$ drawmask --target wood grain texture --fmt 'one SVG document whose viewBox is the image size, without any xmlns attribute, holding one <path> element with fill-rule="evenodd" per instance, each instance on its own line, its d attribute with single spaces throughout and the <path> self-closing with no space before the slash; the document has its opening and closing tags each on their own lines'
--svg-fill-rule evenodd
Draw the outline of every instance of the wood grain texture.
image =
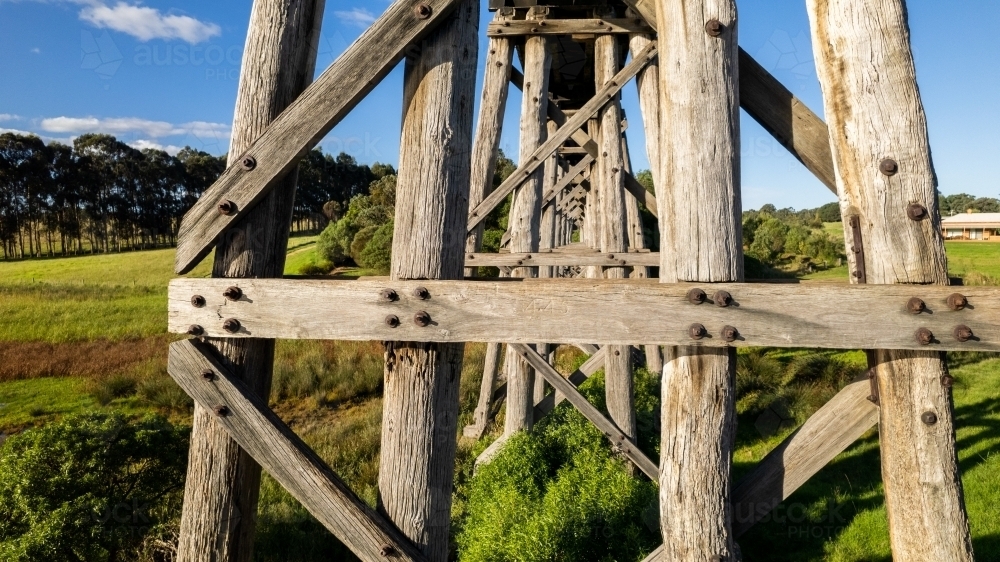
<svg viewBox="0 0 1000 562">
<path fill-rule="evenodd" d="M 226 361 L 216 356 L 212 347 L 196 340 L 184 340 L 169 346 L 168 373 L 205 411 L 211 412 L 223 405 L 228 412 L 224 417 L 213 413 L 215 421 L 250 455 L 258 462 L 322 524 L 363 561 L 384 561 L 383 549 L 390 547 L 395 553 L 393 560 L 425 561 L 419 550 L 388 521 L 368 506 L 268 407 L 266 399 L 260 397 L 231 371 Z M 211 379 L 204 378 L 205 371 L 213 374 Z"/>
<path fill-rule="evenodd" d="M 234 163 L 185 215 L 179 230 L 175 266 L 176 273 L 187 273 L 201 261 L 218 241 L 232 236 L 228 231 L 289 173 L 296 167 L 300 159 L 361 101 L 402 59 L 407 48 L 430 32 L 454 9 L 459 0 L 420 0 L 431 8 L 432 15 L 422 20 L 414 11 L 417 1 L 398 0 L 363 34 L 306 91 L 298 90 L 288 103 L 280 104 L 279 115 L 269 115 L 267 129 L 256 130 L 239 152 L 232 154 Z M 244 61 L 252 61 L 261 72 L 276 71 L 273 67 L 277 60 L 264 54 L 251 60 L 249 51 L 244 54 Z M 267 21 L 273 27 L 292 30 L 299 13 L 289 12 L 290 17 L 278 15 Z M 311 41 L 293 32 L 285 36 L 288 40 L 297 39 L 296 46 L 316 51 Z M 238 211 L 227 216 L 219 213 L 217 207 L 224 199 L 234 202 Z M 249 172 L 238 165 L 248 155 L 256 159 L 256 167 Z M 314 71 L 304 72 L 299 67 L 293 80 L 310 82 Z M 241 122 L 237 119 L 234 123 L 234 135 Z"/>
<path fill-rule="evenodd" d="M 592 19 L 583 18 L 581 19 L 548 19 L 541 21 L 524 20 L 504 22 L 495 22 L 490 24 L 487 30 L 487 35 L 491 37 L 549 35 L 596 34 L 610 34 L 651 33 L 651 28 L 644 21 L 624 18 L 614 18 Z"/>
<path fill-rule="evenodd" d="M 177 554 L 178 562 L 247 562 L 252 559 L 261 467 L 235 442 L 208 411 L 195 406 Z M 240 156 L 299 95 L 312 81 L 324 7 L 323 0 L 256 0 L 252 7 L 237 97 L 228 163 L 230 170 L 239 169 Z M 284 268 L 297 177 L 297 172 L 286 174 L 253 210 L 240 214 L 218 246 L 213 267 L 213 277 L 280 277 Z M 212 342 L 243 382 L 259 396 L 268 396 L 270 391 L 275 342 L 263 340 L 224 340 Z"/>
<path fill-rule="evenodd" d="M 575 371 L 565 378 L 574 386 L 578 387 L 595 373 L 604 367 L 606 350 L 603 349 L 593 352 L 589 358 Z M 558 391 L 546 396 L 535 404 L 534 413 L 534 417 L 536 421 L 541 419 L 550 413 L 557 406 L 566 400 L 566 396 Z"/>
<path fill-rule="evenodd" d="M 867 283 L 948 284 L 947 263 L 942 237 L 935 176 L 928 138 L 926 118 L 916 82 L 905 4 L 902 0 L 857 1 L 853 0 L 809 0 L 808 5 L 816 61 L 830 127 L 842 213 L 847 223 L 855 216 L 859 221 Z M 880 396 L 880 450 L 893 558 L 910 561 L 974 559 L 958 464 L 950 390 L 940 383 L 947 370 L 942 354 L 933 352 L 875 351 L 874 358 Z M 927 208 L 924 220 L 908 219 L 907 206 L 915 204 Z M 897 174 L 886 174 L 879 170 L 884 158 L 897 162 Z M 921 416 L 928 411 L 937 416 L 934 424 L 922 423 Z M 856 271 L 856 254 L 851 253 L 852 270 Z"/>
<path fill-rule="evenodd" d="M 494 394 L 494 388 L 499 372 L 499 361 L 502 344 L 494 342 L 487 344 L 484 362 L 484 367 L 479 397 L 473 417 L 473 423 L 463 429 L 463 436 L 474 439 L 481 439 L 485 432 L 490 420 Z"/>
<path fill-rule="evenodd" d="M 540 203 L 542 207 L 540 224 L 539 245 L 539 250 L 552 250 L 556 245 L 556 206 L 544 206 L 544 195 L 549 192 L 554 191 L 559 180 L 560 166 L 558 155 L 553 154 L 547 161 L 544 168 L 544 176 L 542 192 Z M 538 278 L 550 278 L 555 276 L 555 270 L 550 266 L 543 266 L 538 268 Z M 555 133 L 558 127 L 551 119 L 547 124 L 547 136 Z"/>
<path fill-rule="evenodd" d="M 660 253 L 633 253 L 629 252 L 617 253 L 609 253 L 595 252 L 584 254 L 580 253 L 540 252 L 534 253 L 486 253 L 470 254 L 466 256 L 466 265 L 487 266 L 499 267 L 564 266 L 642 267 L 647 266 L 659 266 Z"/>
<path fill-rule="evenodd" d="M 404 78 L 403 121 L 391 270 L 391 279 L 461 279 L 463 274 L 477 58 L 480 5 L 476 0 L 465 0 L 423 43 L 419 55 L 407 60 Z M 451 508 L 459 403 L 458 393 L 464 353 L 463 344 L 426 344 L 387 337 L 378 506 L 432 562 L 448 560 Z"/>
</svg>

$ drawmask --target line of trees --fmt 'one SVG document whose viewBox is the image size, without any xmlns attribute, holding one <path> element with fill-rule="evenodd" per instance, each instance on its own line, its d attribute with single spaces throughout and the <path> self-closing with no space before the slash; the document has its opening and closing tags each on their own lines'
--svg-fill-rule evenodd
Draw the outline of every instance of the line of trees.
<svg viewBox="0 0 1000 562">
<path fill-rule="evenodd" d="M 138 150 L 112 136 L 103 134 L 87 134 L 76 138 L 71 146 L 56 142 L 46 144 L 38 136 L 0 133 L 0 245 L 4 259 L 124 251 L 174 245 L 181 217 L 226 168 L 226 158 L 186 147 L 175 156 L 156 149 Z M 353 196 L 366 193 L 372 180 L 395 171 L 389 165 L 359 165 L 353 157 L 343 153 L 335 157 L 317 149 L 305 156 L 300 167 L 299 186 L 294 213 L 293 230 L 322 230 L 329 220 L 338 218 Z"/>
</svg>

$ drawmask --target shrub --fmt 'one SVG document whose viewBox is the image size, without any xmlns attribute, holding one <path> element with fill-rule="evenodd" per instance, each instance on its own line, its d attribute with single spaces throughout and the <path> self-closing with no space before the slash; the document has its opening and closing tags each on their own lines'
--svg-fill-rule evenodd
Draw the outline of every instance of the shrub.
<svg viewBox="0 0 1000 562">
<path fill-rule="evenodd" d="M 387 273 L 391 266 L 391 258 L 393 238 L 394 223 L 391 221 L 376 230 L 360 254 L 360 265 L 366 268 L 376 270 L 380 272 Z"/>
<path fill-rule="evenodd" d="M 169 410 L 188 411 L 192 409 L 194 402 L 169 376 L 156 376 L 145 379 L 138 384 L 137 395 L 151 405 Z"/>
<path fill-rule="evenodd" d="M 346 216 L 337 221 L 330 224 L 321 234 L 317 243 L 316 252 L 319 257 L 335 264 L 343 263 L 350 257 L 350 244 L 353 240 L 355 230 Z"/>
<path fill-rule="evenodd" d="M 361 254 L 371 240 L 375 233 L 380 227 L 373 225 L 364 227 L 358 231 L 350 245 L 350 255 L 356 264 L 362 265 Z"/>
<path fill-rule="evenodd" d="M 115 374 L 110 376 L 97 379 L 92 383 L 90 392 L 101 405 L 106 405 L 110 403 L 115 399 L 124 398 L 135 394 L 138 384 L 137 379 L 133 376 L 126 374 Z"/>
</svg>

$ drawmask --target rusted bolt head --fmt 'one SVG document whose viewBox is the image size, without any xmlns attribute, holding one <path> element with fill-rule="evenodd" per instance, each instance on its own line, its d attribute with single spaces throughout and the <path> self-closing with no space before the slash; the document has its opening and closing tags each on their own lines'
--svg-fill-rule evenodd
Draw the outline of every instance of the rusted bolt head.
<svg viewBox="0 0 1000 562">
<path fill-rule="evenodd" d="M 425 327 L 431 324 L 431 318 L 429 314 L 425 311 L 421 311 L 415 314 L 414 319 L 415 324 L 420 327 Z"/>
<path fill-rule="evenodd" d="M 703 290 L 695 288 L 697 289 L 691 289 L 687 294 L 687 300 L 693 304 L 700 304 L 704 303 L 707 298 L 707 294 Z"/>
<path fill-rule="evenodd" d="M 707 22 L 705 28 L 707 33 L 712 37 L 718 37 L 722 35 L 724 29 L 724 25 L 717 19 L 713 18 Z"/>
<path fill-rule="evenodd" d="M 231 318 L 224 321 L 223 327 L 226 332 L 233 333 L 237 333 L 241 328 L 241 324 L 236 318 Z"/>
<path fill-rule="evenodd" d="M 731 294 L 726 291 L 722 291 L 720 290 L 713 295 L 713 300 L 717 307 L 729 307 L 732 303 L 732 298 Z"/>
<path fill-rule="evenodd" d="M 231 286 L 224 291 L 223 296 L 227 299 L 231 301 L 237 301 L 241 299 L 243 295 L 242 291 L 239 287 L 235 286 Z"/>
<path fill-rule="evenodd" d="M 203 308 L 206 304 L 206 300 L 203 296 L 199 295 L 194 295 L 191 299 L 191 303 L 193 307 L 198 308 Z"/>
<path fill-rule="evenodd" d="M 922 205 L 918 203 L 912 203 L 907 206 L 907 215 L 911 220 L 916 221 L 922 221 L 928 217 L 928 212 L 926 208 Z"/>
<path fill-rule="evenodd" d="M 915 297 L 912 298 L 907 301 L 907 310 L 914 314 L 920 314 L 926 310 L 926 304 L 922 299 Z"/>
<path fill-rule="evenodd" d="M 241 161 L 241 167 L 246 171 L 251 171 L 256 168 L 257 164 L 256 159 L 252 156 L 245 156 Z"/>
<path fill-rule="evenodd" d="M 193 324 L 188 327 L 187 334 L 193 336 L 200 336 L 204 334 L 204 330 L 202 326 Z"/>
<path fill-rule="evenodd" d="M 953 387 L 954 383 L 954 378 L 950 375 L 945 375 L 941 377 L 941 383 L 943 387 L 948 388 Z"/>
<path fill-rule="evenodd" d="M 232 215 L 236 212 L 237 208 L 236 204 L 230 200 L 224 200 L 218 204 L 218 212 L 223 215 L 226 216 Z"/>
<path fill-rule="evenodd" d="M 395 556 L 397 553 L 396 549 L 390 545 L 383 545 L 380 550 L 380 556 L 386 557 Z"/>
<path fill-rule="evenodd" d="M 935 425 L 938 420 L 938 416 L 933 412 L 928 411 L 922 414 L 921 417 L 922 422 L 927 425 Z"/>
<path fill-rule="evenodd" d="M 228 407 L 223 405 L 221 405 L 214 408 L 214 413 L 219 417 L 225 417 L 229 415 L 230 411 Z"/>
<path fill-rule="evenodd" d="M 424 3 L 420 3 L 414 8 L 414 12 L 418 18 L 423 19 L 427 19 L 432 15 L 433 11 L 430 5 Z"/>
<path fill-rule="evenodd" d="M 392 289 L 384 289 L 381 293 L 381 297 L 383 301 L 393 302 L 398 300 L 398 295 L 396 291 Z"/>
<path fill-rule="evenodd" d="M 414 289 L 412 293 L 413 296 L 422 300 L 426 300 L 430 298 L 429 291 L 424 287 L 421 286 Z"/>
<path fill-rule="evenodd" d="M 934 337 L 932 332 L 926 328 L 921 328 L 916 331 L 915 335 L 916 341 L 921 345 L 930 345 L 933 341 Z"/>
<path fill-rule="evenodd" d="M 899 169 L 898 163 L 894 160 L 890 158 L 886 158 L 880 162 L 879 168 L 880 172 L 889 177 L 896 175 L 898 173 Z"/>
<path fill-rule="evenodd" d="M 216 375 L 215 374 L 212 370 L 205 369 L 201 374 L 203 379 L 209 381 L 214 380 Z"/>
<path fill-rule="evenodd" d="M 707 335 L 707 331 L 704 325 L 698 323 L 694 323 L 689 328 L 689 335 L 692 339 L 697 340 L 703 339 Z"/>
<path fill-rule="evenodd" d="M 721 334 L 723 339 L 727 342 L 732 342 L 736 341 L 739 337 L 739 332 L 735 327 L 729 326 L 725 326 L 722 330 Z"/>
<path fill-rule="evenodd" d="M 395 315 L 389 315 L 385 317 L 385 324 L 391 328 L 397 328 L 400 324 L 400 319 Z"/>
<path fill-rule="evenodd" d="M 959 293 L 956 293 L 949 296 L 947 300 L 947 303 L 950 309 L 954 311 L 959 311 L 964 309 L 968 306 L 968 302 L 967 298 L 963 295 Z"/>
<path fill-rule="evenodd" d="M 960 325 L 954 328 L 953 334 L 956 340 L 962 343 L 967 342 L 973 339 L 974 335 L 973 331 L 968 326 L 964 325 Z"/>
<path fill-rule="evenodd" d="M 614 352 L 615 357 L 616 356 L 620 356 L 620 351 L 616 350 Z"/>
</svg>

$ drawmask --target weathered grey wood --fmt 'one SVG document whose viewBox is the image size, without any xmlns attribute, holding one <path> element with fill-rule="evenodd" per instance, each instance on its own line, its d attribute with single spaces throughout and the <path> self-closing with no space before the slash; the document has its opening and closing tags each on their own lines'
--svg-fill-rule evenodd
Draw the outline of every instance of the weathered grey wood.
<svg viewBox="0 0 1000 562">
<path fill-rule="evenodd" d="M 425 0 L 432 14 L 424 20 L 417 14 L 412 0 L 398 0 L 363 34 L 305 91 L 297 90 L 293 105 L 283 104 L 275 110 L 268 107 L 270 125 L 257 131 L 237 154 L 233 150 L 232 164 L 214 185 L 206 191 L 184 218 L 179 229 L 175 266 L 176 273 L 187 273 L 210 252 L 213 246 L 277 185 L 279 181 L 295 168 L 301 158 L 313 147 L 368 94 L 400 61 L 408 47 L 434 29 L 457 4 L 459 0 Z M 297 12 L 293 17 L 275 17 L 268 21 L 270 26 L 283 29 L 301 17 Z M 290 82 L 309 84 L 314 72 L 296 68 Z M 264 57 L 249 59 L 247 52 L 243 57 L 260 67 L 260 72 L 275 71 L 261 61 L 278 62 Z M 226 199 L 234 204 L 236 211 L 228 215 L 221 215 L 216 207 Z M 240 164 L 247 156 L 255 159 L 253 170 L 245 170 Z M 312 48 L 308 39 L 302 48 Z"/>
<path fill-rule="evenodd" d="M 231 371 L 225 360 L 216 357 L 212 346 L 195 340 L 174 342 L 169 348 L 168 373 L 196 402 L 202 410 L 213 413 L 215 421 L 254 459 L 259 463 L 322 524 L 362 560 L 375 562 L 387 559 L 382 550 L 390 546 L 394 551 L 393 559 L 417 561 L 426 560 L 419 550 L 388 521 L 366 504 L 268 407 L 266 398 L 262 398 Z M 218 415 L 218 407 L 226 407 L 225 415 Z M 209 379 L 204 376 L 206 372 L 213 373 Z"/>
<path fill-rule="evenodd" d="M 868 431 L 878 422 L 879 410 L 869 399 L 872 390 L 867 374 L 863 379 L 852 383 L 839 392 L 834 398 L 815 413 L 804 424 L 759 462 L 755 468 L 740 481 L 733 491 L 734 531 L 736 536 L 741 535 L 761 519 Z"/>
<path fill-rule="evenodd" d="M 626 83 L 633 78 L 638 71 L 656 57 L 656 47 L 654 42 L 629 63 L 608 85 L 590 100 L 561 127 L 555 136 L 551 137 L 532 154 L 521 162 L 517 170 L 499 187 L 484 200 L 482 204 L 470 211 L 468 229 L 470 230 L 487 217 L 489 213 L 518 186 L 535 172 L 544 162 L 547 157 L 554 152 L 595 114 L 602 107 L 617 94 Z"/>
<path fill-rule="evenodd" d="M 629 249 L 645 249 L 646 245 L 643 228 L 642 220 L 638 204 L 638 200 L 634 197 L 625 197 L 626 215 L 627 219 L 628 245 Z M 622 150 L 624 169 L 625 173 L 631 175 L 632 171 L 632 167 L 627 136 L 622 132 Z M 635 278 L 644 279 L 649 277 L 649 273 L 648 268 L 642 267 L 632 269 L 631 277 Z"/>
<path fill-rule="evenodd" d="M 178 562 L 248 562 L 252 560 L 261 467 L 242 449 L 208 411 L 195 406 L 177 551 Z M 312 81 L 324 7 L 323 0 L 258 0 L 253 3 L 236 102 L 228 163 L 230 172 L 240 168 L 240 156 L 299 95 Z M 284 268 L 297 176 L 294 172 L 285 175 L 270 192 L 259 197 L 259 205 L 228 223 L 231 228 L 218 245 L 213 266 L 213 277 L 281 277 Z M 264 340 L 221 340 L 212 342 L 243 382 L 259 396 L 267 397 L 270 392 L 275 342 Z"/>
<path fill-rule="evenodd" d="M 620 18 L 605 18 L 601 19 L 548 19 L 541 21 L 526 20 L 490 23 L 486 34 L 492 37 L 551 35 L 569 35 L 648 33 L 652 31 L 649 25 L 640 20 Z"/>
<path fill-rule="evenodd" d="M 494 394 L 494 388 L 499 371 L 499 362 L 501 347 L 500 343 L 492 342 L 487 344 L 480 393 L 472 424 L 467 426 L 463 430 L 463 436 L 474 439 L 481 439 L 489 423 Z"/>
<path fill-rule="evenodd" d="M 656 0 L 658 39 L 660 46 L 660 147 L 662 189 L 656 191 L 660 214 L 661 282 L 729 282 L 743 279 L 740 189 L 740 161 L 737 17 L 735 0 Z M 735 437 L 735 349 L 703 349 L 688 346 L 665 348 L 661 406 L 660 521 L 666 560 L 698 562 L 718 555 L 727 560 L 736 556 L 730 504 L 730 470 Z M 706 28 L 710 18 L 722 23 L 721 33 L 714 37 Z"/>
<path fill-rule="evenodd" d="M 472 128 L 478 48 L 479 1 L 466 0 L 423 42 L 419 55 L 407 60 L 404 79 L 403 118 L 391 270 L 392 279 L 461 279 L 463 274 Z M 431 562 L 448 560 L 451 508 L 459 401 L 457 382 L 461 376 L 464 351 L 463 344 L 424 344 L 390 336 L 386 341 L 385 381 L 379 482 L 379 507 L 420 549 Z"/>
<path fill-rule="evenodd" d="M 569 266 L 635 267 L 646 266 L 659 266 L 660 253 L 604 253 L 596 252 L 589 254 L 550 252 L 539 252 L 537 253 L 489 253 L 467 254 L 466 259 L 466 266 L 473 265 L 481 267 L 493 266 L 524 267 Z"/>
<path fill-rule="evenodd" d="M 559 157 L 554 154 L 548 160 L 544 168 L 544 177 L 540 204 L 542 208 L 540 226 L 539 250 L 552 250 L 556 245 L 556 207 L 544 205 L 544 195 L 549 192 L 554 191 L 559 180 Z M 542 266 L 537 269 L 539 278 L 550 278 L 555 276 L 552 266 Z M 547 122 L 547 136 L 556 133 L 557 125 L 552 121 Z"/>
<path fill-rule="evenodd" d="M 380 279 L 351 281 L 175 279 L 171 282 L 168 300 L 170 332 L 185 333 L 192 324 L 201 326 L 207 336 L 233 338 L 327 339 L 356 341 L 531 342 L 567 343 L 601 341 L 611 344 L 653 343 L 707 347 L 792 347 L 846 349 L 874 348 L 949 351 L 1000 351 L 1000 288 L 962 287 L 972 306 L 956 313 L 948 309 L 946 299 L 956 289 L 939 286 L 860 286 L 812 284 L 658 284 L 652 281 L 564 279 L 552 280 L 403 281 Z M 691 288 L 702 288 L 710 298 L 717 289 L 732 293 L 734 306 L 691 305 L 685 296 Z M 932 314 L 913 315 L 905 309 L 910 297 L 923 298 Z M 958 324 L 970 325 L 977 339 L 962 343 L 951 335 Z M 920 346 L 913 334 L 921 326 L 930 329 L 938 340 L 929 346 Z M 695 322 L 705 324 L 710 336 L 696 342 L 689 338 L 688 327 Z M 221 294 L 229 285 L 239 285 L 246 296 L 238 302 L 227 301 Z M 738 328 L 740 339 L 727 345 L 719 335 L 726 324 Z M 431 316 L 431 325 L 423 329 L 414 323 L 413 315 L 424 310 Z M 223 319 L 239 319 L 240 331 L 232 335 L 223 329 Z M 389 287 L 400 295 L 399 301 L 385 302 L 379 293 Z M 426 302 L 410 295 L 418 287 L 426 287 L 432 296 Z M 384 323 L 386 315 L 398 315 L 402 325 L 392 329 Z M 203 295 L 208 303 L 202 308 L 191 307 L 191 296 Z M 609 319 L 601 322 L 580 321 L 594 318 Z"/>
<path fill-rule="evenodd" d="M 594 157 L 590 155 L 586 155 L 581 161 L 568 171 L 562 179 L 550 190 L 543 195 L 543 204 L 549 203 L 561 192 L 574 182 L 578 180 L 582 181 L 586 177 L 586 173 L 590 168 L 591 163 L 594 161 Z"/>
<path fill-rule="evenodd" d="M 604 367 L 604 358 L 606 350 L 602 349 L 594 352 L 589 359 L 582 364 L 575 372 L 566 378 L 574 386 L 578 387 L 595 373 Z M 546 396 L 540 401 L 537 402 L 534 409 L 534 415 L 536 421 L 541 419 L 553 410 L 566 399 L 565 395 L 559 392 L 555 392 Z"/>
<path fill-rule="evenodd" d="M 507 102 L 512 65 L 513 47 L 510 40 L 503 38 L 490 38 L 488 43 L 478 123 L 473 146 L 469 199 L 469 206 L 473 208 L 481 203 L 493 188 L 493 184 Z M 466 243 L 466 252 L 478 252 L 481 248 L 484 224 L 480 223 L 476 228 L 470 231 Z M 510 20 L 513 16 L 513 9 L 501 9 L 497 13 L 494 21 L 501 22 Z M 474 276 L 475 270 L 470 268 L 464 273 L 469 277 Z"/>
<path fill-rule="evenodd" d="M 842 213 L 848 226 L 857 217 L 867 283 L 948 284 L 947 261 L 941 232 L 936 180 L 928 138 L 927 123 L 917 85 L 904 1 L 809 0 L 808 7 L 819 76 L 829 120 Z M 940 381 L 948 372 L 941 353 L 932 352 L 875 351 L 874 358 L 880 401 L 880 450 L 893 558 L 910 561 L 973 560 L 973 552 L 959 471 L 950 390 Z M 906 215 L 913 204 L 925 209 L 923 220 L 912 220 Z M 936 417 L 934 423 L 924 423 L 921 418 L 928 411 Z M 857 272 L 858 254 L 851 253 L 852 271 Z M 892 159 L 895 170 L 885 169 L 885 160 Z"/>
<path fill-rule="evenodd" d="M 561 393 L 592 423 L 601 430 L 612 443 L 616 450 L 620 452 L 648 476 L 653 480 L 657 481 L 658 471 L 655 463 L 645 456 L 615 424 L 607 418 L 582 395 L 577 388 L 547 363 L 545 359 L 523 344 L 509 344 L 513 349 L 536 369 L 537 373 L 544 377 L 557 391 Z"/>
</svg>

